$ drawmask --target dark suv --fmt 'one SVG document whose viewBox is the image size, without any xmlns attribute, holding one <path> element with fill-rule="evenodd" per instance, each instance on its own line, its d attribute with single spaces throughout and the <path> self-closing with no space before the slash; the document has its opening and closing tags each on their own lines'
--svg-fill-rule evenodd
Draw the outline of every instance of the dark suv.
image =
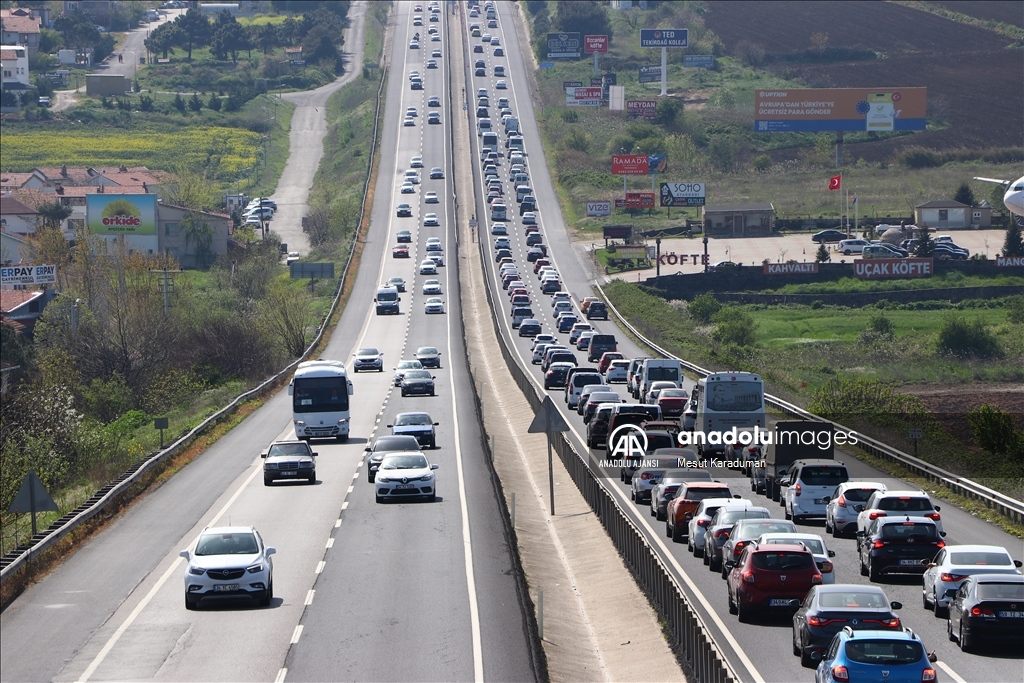
<svg viewBox="0 0 1024 683">
<path fill-rule="evenodd" d="M 877 582 L 885 573 L 907 573 L 922 574 L 931 560 L 945 544 L 933 520 L 926 517 L 913 516 L 899 517 L 891 516 L 872 519 L 865 530 L 857 532 L 861 576 L 866 574 L 872 582 Z"/>
<path fill-rule="evenodd" d="M 420 445 L 416 436 L 408 435 L 387 435 L 378 437 L 372 446 L 366 446 L 365 451 L 369 454 L 367 462 L 367 473 L 370 484 L 374 482 L 376 473 L 372 467 L 379 466 L 384 457 L 390 453 L 399 452 L 420 451 Z"/>
<path fill-rule="evenodd" d="M 613 351 L 617 351 L 617 342 L 614 334 L 596 334 L 591 338 L 588 353 L 588 362 L 594 362 L 600 359 L 605 352 Z M 588 307 L 588 315 L 590 310 Z"/>
<path fill-rule="evenodd" d="M 586 312 L 586 316 L 588 320 L 593 319 L 597 319 L 608 320 L 608 310 L 606 304 L 603 302 L 594 302 L 589 305 Z"/>
</svg>

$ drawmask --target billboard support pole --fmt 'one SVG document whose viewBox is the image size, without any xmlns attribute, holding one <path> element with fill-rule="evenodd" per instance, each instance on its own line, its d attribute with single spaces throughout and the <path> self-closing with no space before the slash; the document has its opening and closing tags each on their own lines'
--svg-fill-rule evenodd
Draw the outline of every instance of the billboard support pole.
<svg viewBox="0 0 1024 683">
<path fill-rule="evenodd" d="M 656 239 L 656 277 L 660 277 L 660 269 L 661 241 L 662 241 L 660 237 Z"/>
<path fill-rule="evenodd" d="M 836 131 L 836 168 L 841 168 L 843 164 L 843 131 Z"/>
<path fill-rule="evenodd" d="M 600 73 L 599 68 L 599 53 L 594 51 L 594 75 L 598 75 Z"/>
<path fill-rule="evenodd" d="M 627 196 L 627 176 L 623 174 L 623 198 L 624 202 Z"/>
<path fill-rule="evenodd" d="M 662 46 L 661 51 L 661 91 L 660 95 L 663 97 L 667 95 L 667 48 Z"/>
</svg>

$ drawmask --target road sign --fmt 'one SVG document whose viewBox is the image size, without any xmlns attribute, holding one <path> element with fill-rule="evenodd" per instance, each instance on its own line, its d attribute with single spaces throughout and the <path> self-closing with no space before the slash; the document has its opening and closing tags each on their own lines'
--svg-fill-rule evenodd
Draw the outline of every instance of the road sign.
<svg viewBox="0 0 1024 683">
<path fill-rule="evenodd" d="M 334 279 L 334 263 L 315 263 L 295 262 L 290 265 L 290 275 L 291 279 L 302 279 L 306 278 L 325 279 Z"/>
<path fill-rule="evenodd" d="M 582 81 L 575 80 L 573 81 L 563 81 L 563 88 L 568 91 L 570 89 L 581 87 L 579 88 L 585 87 Z"/>
<path fill-rule="evenodd" d="M 661 183 L 660 187 L 661 207 L 692 206 L 705 206 L 706 184 L 698 182 L 684 182 L 682 183 Z"/>
<path fill-rule="evenodd" d="M 684 68 L 714 68 L 714 55 L 684 55 Z"/>
<path fill-rule="evenodd" d="M 603 227 L 603 233 L 604 239 L 620 239 L 627 240 L 631 238 L 633 226 L 631 225 L 607 225 Z M 617 202 L 621 200 L 616 200 Z"/>
<path fill-rule="evenodd" d="M 30 470 L 24 479 L 18 491 L 8 510 L 8 514 L 21 514 L 27 512 L 31 513 L 32 536 L 37 534 L 36 513 L 44 511 L 59 511 L 58 506 L 49 494 L 45 487 L 34 471 Z"/>
<path fill-rule="evenodd" d="M 570 427 L 565 421 L 555 405 L 551 400 L 550 396 L 546 396 L 540 408 L 528 429 L 528 433 L 556 433 L 569 431 Z"/>
<path fill-rule="evenodd" d="M 684 48 L 688 47 L 688 29 L 641 29 L 640 47 L 645 48 Z"/>
<path fill-rule="evenodd" d="M 586 35 L 584 38 L 584 50 L 586 54 L 597 53 L 607 53 L 608 49 L 608 35 Z"/>
<path fill-rule="evenodd" d="M 545 69 L 549 68 L 553 68 L 555 65 L 555 63 L 550 61 L 545 61 L 547 62 L 540 62 L 539 67 Z"/>
<path fill-rule="evenodd" d="M 655 65 L 651 66 L 642 66 L 639 68 L 638 81 L 640 83 L 646 83 L 659 82 L 661 79 L 661 69 L 660 65 Z"/>
<path fill-rule="evenodd" d="M 910 428 L 909 431 L 909 438 L 913 440 L 918 440 L 923 438 L 923 428 Z"/>
</svg>

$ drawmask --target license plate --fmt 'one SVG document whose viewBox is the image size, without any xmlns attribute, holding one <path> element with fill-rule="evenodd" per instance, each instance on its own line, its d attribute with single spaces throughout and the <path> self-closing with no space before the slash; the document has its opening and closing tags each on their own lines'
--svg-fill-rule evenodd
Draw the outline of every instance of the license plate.
<svg viewBox="0 0 1024 683">
<path fill-rule="evenodd" d="M 214 592 L 229 592 L 236 591 L 240 588 L 238 584 L 222 584 L 214 586 Z"/>
<path fill-rule="evenodd" d="M 1000 611 L 997 615 L 1001 618 L 1024 618 L 1024 611 Z"/>
<path fill-rule="evenodd" d="M 901 559 L 899 562 L 900 566 L 918 566 L 922 564 L 922 560 L 912 559 Z"/>
<path fill-rule="evenodd" d="M 814 500 L 815 504 L 827 504 L 829 500 L 828 498 L 819 498 Z"/>
<path fill-rule="evenodd" d="M 397 485 L 396 488 L 399 489 L 412 489 L 416 487 L 412 485 L 404 484 L 406 485 Z"/>
<path fill-rule="evenodd" d="M 781 607 L 782 606 L 790 606 L 792 600 L 788 599 L 770 599 L 769 606 L 775 607 L 777 606 Z"/>
<path fill-rule="evenodd" d="M 280 472 L 281 476 L 293 476 L 297 475 L 297 471 L 282 471 Z"/>
</svg>

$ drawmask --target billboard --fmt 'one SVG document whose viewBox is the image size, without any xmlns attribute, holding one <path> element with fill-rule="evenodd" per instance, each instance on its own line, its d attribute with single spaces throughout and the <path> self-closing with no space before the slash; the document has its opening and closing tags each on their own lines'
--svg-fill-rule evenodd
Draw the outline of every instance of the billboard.
<svg viewBox="0 0 1024 683">
<path fill-rule="evenodd" d="M 648 169 L 648 174 L 658 174 L 667 172 L 667 154 L 649 154 Z"/>
<path fill-rule="evenodd" d="M 602 88 L 598 87 L 575 87 L 566 90 L 566 106 L 599 106 L 602 99 Z"/>
<path fill-rule="evenodd" d="M 608 49 L 608 35 L 586 35 L 584 38 L 584 52 L 588 54 L 597 53 L 607 53 Z"/>
<path fill-rule="evenodd" d="M 632 225 L 607 225 L 603 227 L 603 233 L 604 239 L 620 239 L 627 240 L 631 238 L 632 234 Z"/>
<path fill-rule="evenodd" d="M 688 47 L 688 29 L 641 29 L 641 40 L 640 47 L 645 48 L 684 48 Z"/>
<path fill-rule="evenodd" d="M 578 87 L 584 87 L 583 81 L 563 81 L 563 88 L 568 91 L 569 90 Z"/>
<path fill-rule="evenodd" d="M 755 90 L 755 131 L 760 132 L 801 131 L 889 131 L 924 130 L 926 126 L 926 87 L 894 89 L 837 88 L 828 89 Z"/>
<path fill-rule="evenodd" d="M 87 227 L 90 233 L 98 235 L 139 235 L 156 236 L 156 226 L 157 194 L 108 194 L 86 194 Z"/>
<path fill-rule="evenodd" d="M 709 69 L 714 67 L 714 55 L 684 55 L 684 68 L 707 68 Z"/>
<path fill-rule="evenodd" d="M 626 109 L 629 118 L 634 119 L 638 118 L 651 119 L 656 118 L 657 100 L 626 100 Z"/>
<path fill-rule="evenodd" d="M 619 175 L 648 175 L 649 159 L 648 155 L 642 154 L 640 155 L 612 155 L 612 174 Z"/>
<path fill-rule="evenodd" d="M 934 274 L 933 258 L 894 258 L 892 259 L 854 259 L 855 277 L 862 279 L 883 279 L 921 277 L 927 277 Z"/>
<path fill-rule="evenodd" d="M 547 59 L 569 59 L 578 58 L 582 55 L 580 51 L 581 45 L 581 35 L 578 31 L 568 33 L 547 33 Z"/>
<path fill-rule="evenodd" d="M 642 66 L 639 68 L 638 79 L 638 83 L 656 83 L 661 81 L 661 69 L 660 65 L 654 65 L 652 66 Z"/>
<path fill-rule="evenodd" d="M 597 217 L 606 216 L 611 214 L 611 202 L 606 200 L 588 200 L 586 203 L 586 215 L 589 217 Z"/>
<path fill-rule="evenodd" d="M 56 284 L 56 265 L 25 265 L 19 266 L 0 267 L 0 285 L 6 286 L 13 285 L 25 285 Z"/>
<path fill-rule="evenodd" d="M 763 274 L 815 274 L 819 272 L 819 265 L 817 261 L 812 262 L 798 263 L 767 263 L 763 264 Z"/>
<path fill-rule="evenodd" d="M 625 204 L 625 208 L 636 209 L 655 208 L 655 193 L 647 191 L 630 191 L 626 193 Z"/>
<path fill-rule="evenodd" d="M 648 258 L 648 249 L 646 245 L 614 245 L 614 252 L 612 247 L 608 248 L 609 257 L 633 259 L 644 259 Z"/>
<path fill-rule="evenodd" d="M 660 206 L 667 207 L 705 206 L 706 184 L 699 182 L 680 182 L 678 183 L 660 183 Z"/>
</svg>

